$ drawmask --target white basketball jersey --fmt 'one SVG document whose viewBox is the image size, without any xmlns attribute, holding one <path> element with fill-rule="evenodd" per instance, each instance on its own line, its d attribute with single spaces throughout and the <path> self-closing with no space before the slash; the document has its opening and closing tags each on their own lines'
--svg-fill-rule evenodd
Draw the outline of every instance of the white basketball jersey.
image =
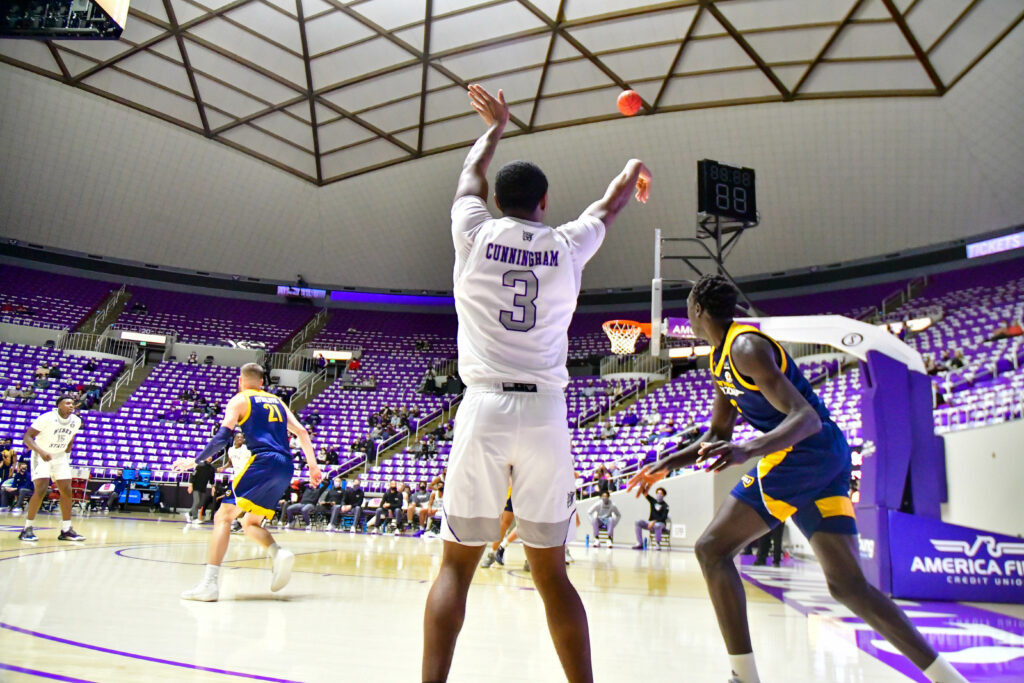
<svg viewBox="0 0 1024 683">
<path fill-rule="evenodd" d="M 72 412 L 65 420 L 61 418 L 56 408 L 37 417 L 31 425 L 31 429 L 38 430 L 39 434 L 35 438 L 36 443 L 43 449 L 56 456 L 62 457 L 75 434 L 82 429 L 82 419 Z"/>
<path fill-rule="evenodd" d="M 237 448 L 233 446 L 229 447 L 227 453 L 232 468 L 233 474 L 237 475 L 244 469 L 250 458 L 251 453 L 245 444 Z"/>
<path fill-rule="evenodd" d="M 569 325 L 576 307 L 583 268 L 600 246 L 606 232 L 602 220 L 586 215 L 556 228 L 511 217 L 493 218 L 481 198 L 469 195 L 454 202 L 452 209 L 452 231 L 456 254 L 454 272 L 454 292 L 458 321 L 459 372 L 466 385 L 508 381 L 564 386 L 569 382 L 566 367 Z"/>
</svg>

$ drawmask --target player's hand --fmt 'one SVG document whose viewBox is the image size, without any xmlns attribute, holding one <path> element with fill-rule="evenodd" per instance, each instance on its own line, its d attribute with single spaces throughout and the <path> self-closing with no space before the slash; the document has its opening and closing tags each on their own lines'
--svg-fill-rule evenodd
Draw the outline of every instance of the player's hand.
<svg viewBox="0 0 1024 683">
<path fill-rule="evenodd" d="M 627 492 L 632 490 L 635 486 L 639 488 L 634 496 L 638 498 L 642 495 L 646 495 L 652 486 L 666 477 L 668 473 L 667 470 L 661 470 L 655 472 L 658 462 L 650 465 L 646 465 L 632 477 L 630 479 L 627 484 Z"/>
<path fill-rule="evenodd" d="M 309 466 L 310 482 L 313 487 L 318 487 L 322 481 L 323 475 L 318 465 L 314 463 Z"/>
<path fill-rule="evenodd" d="M 470 84 L 468 88 L 468 94 L 472 108 L 480 115 L 488 126 L 498 124 L 503 129 L 509 119 L 509 108 L 504 98 L 503 90 L 498 90 L 497 97 L 491 96 L 480 84 Z"/>
<path fill-rule="evenodd" d="M 54 456 L 46 451 L 42 451 L 38 453 L 38 454 L 41 459 L 45 462 L 50 462 Z"/>
<path fill-rule="evenodd" d="M 195 460 L 191 458 L 179 458 L 172 464 L 171 469 L 176 473 L 181 473 L 193 470 L 195 468 L 196 464 Z"/>
<path fill-rule="evenodd" d="M 715 461 L 704 467 L 705 471 L 719 472 L 730 466 L 744 463 L 752 456 L 743 444 L 737 444 L 726 441 L 718 441 L 712 443 L 702 442 L 698 454 L 697 463 L 715 459 Z"/>
<path fill-rule="evenodd" d="M 635 198 L 642 203 L 646 203 L 649 196 L 651 181 L 652 179 L 650 171 L 645 166 L 641 165 L 641 169 L 637 181 Z"/>
</svg>

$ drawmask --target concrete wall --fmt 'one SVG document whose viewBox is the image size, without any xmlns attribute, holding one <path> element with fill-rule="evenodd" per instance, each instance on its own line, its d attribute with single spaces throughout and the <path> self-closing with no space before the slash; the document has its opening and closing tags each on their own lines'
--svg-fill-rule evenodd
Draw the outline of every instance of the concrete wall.
<svg viewBox="0 0 1024 683">
<path fill-rule="evenodd" d="M 0 323 L 0 341 L 4 342 L 38 346 L 44 346 L 48 340 L 56 341 L 62 333 L 60 330 L 5 323 Z"/>
<path fill-rule="evenodd" d="M 227 347 L 180 343 L 175 343 L 171 352 L 179 362 L 186 362 L 191 352 L 195 351 L 201 364 L 207 356 L 214 356 L 214 364 L 219 365 L 240 367 L 246 363 L 258 361 L 259 351 L 247 349 L 240 349 Z"/>
</svg>

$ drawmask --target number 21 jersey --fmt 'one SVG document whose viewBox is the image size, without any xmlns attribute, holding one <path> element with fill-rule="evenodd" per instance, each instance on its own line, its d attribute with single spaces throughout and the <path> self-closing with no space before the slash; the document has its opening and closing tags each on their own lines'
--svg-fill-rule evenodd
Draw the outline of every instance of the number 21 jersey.
<svg viewBox="0 0 1024 683">
<path fill-rule="evenodd" d="M 272 452 L 280 453 L 290 457 L 289 442 L 287 427 L 287 414 L 283 403 L 277 396 L 260 390 L 246 390 L 241 393 L 248 399 L 248 409 L 239 422 L 239 426 L 245 438 L 245 444 L 253 454 Z"/>
<path fill-rule="evenodd" d="M 452 205 L 452 231 L 455 248 L 454 291 L 458 322 L 459 374 L 468 386 L 497 381 L 512 381 L 564 387 L 569 382 L 566 366 L 569 324 L 574 313 L 584 267 L 602 243 L 606 231 L 602 221 L 588 214 L 554 229 L 543 224 L 510 217 L 492 218 L 482 198 L 466 195 Z"/>
</svg>

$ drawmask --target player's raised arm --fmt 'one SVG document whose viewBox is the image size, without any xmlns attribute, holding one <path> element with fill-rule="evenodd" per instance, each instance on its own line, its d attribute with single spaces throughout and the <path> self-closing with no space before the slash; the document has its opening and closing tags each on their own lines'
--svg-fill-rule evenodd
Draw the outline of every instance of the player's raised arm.
<svg viewBox="0 0 1024 683">
<path fill-rule="evenodd" d="M 173 463 L 172 469 L 177 472 L 183 472 L 192 469 L 201 462 L 210 461 L 218 454 L 233 443 L 234 437 L 234 430 L 241 418 L 243 411 L 247 406 L 248 400 L 243 394 L 239 394 L 230 399 L 226 407 L 220 428 L 210 441 L 204 450 L 193 459 L 187 458 L 181 458 Z"/>
<path fill-rule="evenodd" d="M 453 201 L 465 196 L 476 196 L 486 201 L 488 192 L 486 172 L 509 118 L 509 109 L 502 90 L 498 90 L 497 97 L 492 96 L 479 84 L 470 84 L 467 90 L 472 108 L 477 111 L 488 127 L 487 131 L 477 139 L 466 158 L 459 179 L 457 190 Z"/>
<path fill-rule="evenodd" d="M 822 426 L 821 418 L 795 386 L 783 373 L 776 362 L 774 349 L 771 343 L 758 335 L 744 334 L 736 338 L 732 345 L 731 352 L 733 371 L 752 378 L 756 386 L 775 409 L 786 415 L 785 419 L 774 429 L 742 444 L 732 444 L 726 439 L 713 443 L 703 443 L 701 449 L 701 459 L 718 458 L 711 468 L 716 472 L 734 464 L 740 464 L 751 458 L 765 455 L 783 450 L 818 432 Z"/>
<path fill-rule="evenodd" d="M 610 183 L 603 197 L 589 206 L 583 213 L 600 219 L 607 228 L 615 219 L 628 202 L 631 195 L 635 192 L 636 199 L 645 204 L 650 193 L 651 173 L 639 159 L 630 159 L 622 170 Z"/>
<path fill-rule="evenodd" d="M 310 481 L 313 486 L 319 486 L 322 479 L 322 473 L 316 461 L 314 449 L 308 431 L 297 419 L 288 407 L 282 404 L 286 413 L 288 431 L 295 435 L 298 439 L 305 458 L 310 474 Z"/>
</svg>

